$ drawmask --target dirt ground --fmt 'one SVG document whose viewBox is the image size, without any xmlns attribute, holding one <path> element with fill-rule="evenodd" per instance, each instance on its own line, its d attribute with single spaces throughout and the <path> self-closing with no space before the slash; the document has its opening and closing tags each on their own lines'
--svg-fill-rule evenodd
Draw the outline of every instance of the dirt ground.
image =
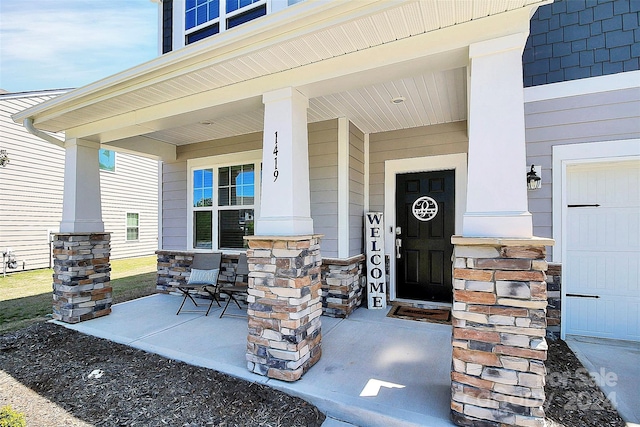
<svg viewBox="0 0 640 427">
<path fill-rule="evenodd" d="M 265 386 L 254 384 L 207 369 L 192 366 L 101 339 L 81 334 L 57 325 L 41 322 L 20 330 L 0 336 L 0 406 L 10 404 L 15 410 L 25 413 L 29 427 L 60 425 L 76 426 L 320 426 L 326 417 L 313 405 Z M 563 341 L 549 341 L 549 351 L 545 409 L 549 426 L 625 426 L 622 420 Z"/>
</svg>

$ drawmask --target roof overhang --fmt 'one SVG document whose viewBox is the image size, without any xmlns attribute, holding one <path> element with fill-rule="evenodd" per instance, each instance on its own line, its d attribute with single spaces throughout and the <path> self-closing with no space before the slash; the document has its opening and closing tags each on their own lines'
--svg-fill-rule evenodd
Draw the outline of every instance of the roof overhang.
<svg viewBox="0 0 640 427">
<path fill-rule="evenodd" d="M 308 0 L 229 31 L 199 42 L 30 108 L 13 116 L 18 123 L 29 117 L 37 129 L 52 132 L 66 132 L 66 138 L 82 138 L 124 150 L 167 159 L 175 158 L 175 146 L 262 130 L 262 93 L 292 85 L 310 98 L 310 122 L 347 115 L 366 132 L 466 119 L 466 82 L 469 44 L 513 34 L 528 34 L 530 17 L 544 0 L 495 1 L 481 0 L 459 2 L 435 0 L 411 1 L 314 1 Z M 400 113 L 390 110 L 389 99 L 402 89 L 415 94 Z M 363 110 L 372 107 L 379 118 L 366 119 L 375 112 Z M 420 103 L 431 104 L 428 112 Z M 202 126 L 203 121 L 214 125 Z"/>
</svg>

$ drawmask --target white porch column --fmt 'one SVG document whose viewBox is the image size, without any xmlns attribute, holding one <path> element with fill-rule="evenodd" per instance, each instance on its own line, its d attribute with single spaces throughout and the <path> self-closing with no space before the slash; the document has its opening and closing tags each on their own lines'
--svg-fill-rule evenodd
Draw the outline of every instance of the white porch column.
<svg viewBox="0 0 640 427">
<path fill-rule="evenodd" d="M 527 37 L 525 32 L 470 45 L 468 133 L 469 137 L 467 205 L 463 220 L 463 237 L 532 237 L 532 220 L 527 203 L 524 107 L 522 73 L 522 54 Z"/>
<path fill-rule="evenodd" d="M 264 94 L 263 99 L 265 106 L 263 146 L 262 192 L 260 213 L 255 226 L 255 234 L 265 236 L 292 236 L 313 234 L 313 223 L 310 213 L 308 142 L 307 118 L 308 98 L 294 88 L 285 88 Z"/>
<path fill-rule="evenodd" d="M 65 143 L 65 164 L 62 220 L 60 224 L 60 232 L 65 233 L 104 232 L 104 224 L 102 220 L 100 183 L 98 154 L 99 144 L 81 139 L 68 139 Z"/>
</svg>

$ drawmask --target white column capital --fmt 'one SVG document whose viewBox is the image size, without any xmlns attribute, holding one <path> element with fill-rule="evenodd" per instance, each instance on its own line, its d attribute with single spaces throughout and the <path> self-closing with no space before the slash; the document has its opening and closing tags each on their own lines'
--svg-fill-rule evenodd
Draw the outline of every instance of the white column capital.
<svg viewBox="0 0 640 427">
<path fill-rule="evenodd" d="M 301 92 L 296 88 L 288 87 L 283 88 L 264 93 L 263 96 L 263 103 L 266 104 L 279 101 L 291 99 L 294 102 L 298 102 L 303 103 L 305 108 L 308 108 L 309 105 L 308 96 Z"/>
<path fill-rule="evenodd" d="M 519 33 L 488 40 L 471 44 L 469 47 L 469 58 L 476 58 L 481 56 L 490 55 L 510 50 L 523 50 L 528 37 L 528 33 Z"/>
</svg>

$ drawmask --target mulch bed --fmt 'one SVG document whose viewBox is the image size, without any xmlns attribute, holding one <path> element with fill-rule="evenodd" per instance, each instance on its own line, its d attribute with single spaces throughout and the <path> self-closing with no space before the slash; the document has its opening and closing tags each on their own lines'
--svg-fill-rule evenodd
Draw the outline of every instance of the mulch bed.
<svg viewBox="0 0 640 427">
<path fill-rule="evenodd" d="M 326 417 L 317 408 L 301 399 L 293 397 L 265 386 L 234 378 L 209 369 L 192 366 L 105 340 L 82 334 L 54 324 L 43 322 L 18 331 L 0 336 L 0 369 L 39 394 L 54 402 L 76 417 L 96 426 L 320 426 Z"/>
<path fill-rule="evenodd" d="M 0 336 L 0 369 L 39 394 L 54 402 L 76 417 L 97 426 L 320 426 L 326 417 L 313 405 L 265 386 L 254 384 L 207 369 L 192 366 L 91 336 L 81 334 L 57 325 L 41 322 L 18 331 Z M 563 341 L 549 341 L 545 411 L 547 416 L 547 425 L 553 427 L 568 426 L 625 426 L 623 421 L 594 382 L 589 380 L 583 367 Z"/>
</svg>

